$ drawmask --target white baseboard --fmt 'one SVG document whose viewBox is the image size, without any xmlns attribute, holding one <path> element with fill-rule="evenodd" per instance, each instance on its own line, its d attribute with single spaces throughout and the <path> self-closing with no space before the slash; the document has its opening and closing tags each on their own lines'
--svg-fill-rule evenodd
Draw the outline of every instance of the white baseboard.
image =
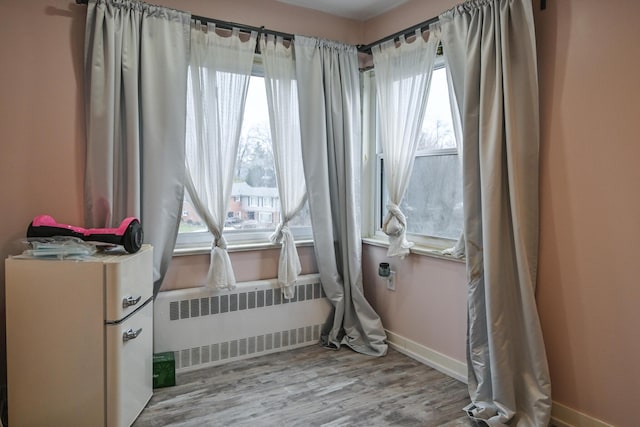
<svg viewBox="0 0 640 427">
<path fill-rule="evenodd" d="M 467 382 L 467 369 L 466 364 L 409 339 L 388 330 L 386 330 L 388 344 L 394 349 L 414 359 L 466 384 Z"/>
<path fill-rule="evenodd" d="M 552 415 L 551 419 L 553 424 L 557 427 L 614 427 L 614 426 L 605 422 L 554 401 L 552 408 Z"/>
<path fill-rule="evenodd" d="M 388 343 L 392 348 L 409 357 L 437 370 L 466 384 L 467 382 L 467 368 L 466 363 L 457 360 L 393 332 L 386 330 Z M 552 413 L 551 420 L 553 425 L 557 427 L 614 427 L 614 426 L 573 409 L 554 401 L 552 407 Z"/>
</svg>

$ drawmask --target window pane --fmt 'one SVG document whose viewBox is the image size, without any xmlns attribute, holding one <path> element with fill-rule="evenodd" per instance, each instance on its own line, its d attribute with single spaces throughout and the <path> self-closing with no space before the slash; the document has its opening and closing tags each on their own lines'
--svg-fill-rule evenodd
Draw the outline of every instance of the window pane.
<svg viewBox="0 0 640 427">
<path fill-rule="evenodd" d="M 244 232 L 272 232 L 281 219 L 279 194 L 277 187 L 270 132 L 268 109 L 264 79 L 260 76 L 251 76 L 249 85 L 236 161 L 232 191 L 225 217 L 224 231 L 226 236 L 232 240 L 234 234 L 238 235 Z M 183 212 L 179 233 L 184 234 L 207 231 L 206 226 L 196 212 L 186 191 L 183 206 Z M 291 221 L 291 228 L 306 229 L 306 234 L 310 234 L 310 219 L 307 206 L 302 212 Z"/>
<path fill-rule="evenodd" d="M 190 233 L 207 231 L 207 228 L 204 222 L 196 212 L 191 200 L 189 193 L 185 188 L 184 197 L 182 214 L 181 221 L 179 227 L 179 233 Z"/>
<path fill-rule="evenodd" d="M 437 69 L 433 72 L 425 117 L 422 128 L 421 139 L 418 148 L 418 153 L 423 153 L 427 151 L 441 149 L 456 148 L 455 136 L 454 136 L 446 74 L 445 67 Z"/>
<path fill-rule="evenodd" d="M 411 234 L 456 240 L 462 234 L 463 224 L 462 193 L 460 166 L 453 129 L 445 67 L 434 70 L 432 78 L 428 102 L 419 145 L 410 182 L 400 207 L 407 218 L 407 232 Z M 387 211 L 388 198 L 383 170 L 384 164 L 382 157 L 378 163 L 380 181 L 380 201 L 378 226 L 381 226 Z"/>
<path fill-rule="evenodd" d="M 443 238 L 456 239 L 461 235 L 463 222 L 462 193 L 459 160 L 457 155 L 438 155 L 436 156 L 421 156 L 416 158 L 411 179 L 401 207 L 407 219 L 407 231 L 411 233 Z"/>
</svg>

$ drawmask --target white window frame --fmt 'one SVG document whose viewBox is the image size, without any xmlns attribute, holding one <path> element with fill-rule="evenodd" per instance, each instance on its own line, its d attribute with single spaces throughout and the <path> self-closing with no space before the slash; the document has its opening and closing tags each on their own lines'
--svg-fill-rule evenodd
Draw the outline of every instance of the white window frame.
<svg viewBox="0 0 640 427">
<path fill-rule="evenodd" d="M 223 235 L 230 250 L 236 249 L 256 249 L 267 248 L 275 245 L 271 244 L 270 238 L 274 230 L 224 230 Z M 198 250 L 210 247 L 212 239 L 212 234 L 206 231 L 183 233 L 178 233 L 174 250 L 174 254 L 178 254 L 191 253 L 191 250 Z M 312 230 L 311 226 L 305 227 L 292 227 L 290 229 L 297 244 L 305 245 L 313 241 Z M 264 68 L 260 54 L 255 54 L 252 72 L 252 76 L 264 77 Z M 247 202 L 249 206 L 255 208 L 259 206 L 250 206 L 251 196 Z M 259 215 L 259 209 L 254 209 L 258 217 Z"/>
<path fill-rule="evenodd" d="M 377 121 L 375 78 L 375 71 L 372 69 L 361 72 L 363 127 L 362 138 L 363 164 L 362 199 L 362 232 L 363 240 L 372 244 L 386 246 L 389 238 L 382 230 L 380 225 L 382 221 L 382 208 L 383 182 L 381 162 L 385 156 L 381 153 Z M 412 248 L 412 252 L 421 253 L 422 248 L 426 254 L 431 250 L 439 251 L 454 246 L 457 240 L 421 234 L 407 233 L 406 238 L 417 245 L 416 251 Z M 449 155 L 458 155 L 457 149 L 452 148 L 423 151 L 417 152 L 415 157 Z M 436 60 L 434 71 L 445 67 L 444 58 L 440 57 Z"/>
</svg>

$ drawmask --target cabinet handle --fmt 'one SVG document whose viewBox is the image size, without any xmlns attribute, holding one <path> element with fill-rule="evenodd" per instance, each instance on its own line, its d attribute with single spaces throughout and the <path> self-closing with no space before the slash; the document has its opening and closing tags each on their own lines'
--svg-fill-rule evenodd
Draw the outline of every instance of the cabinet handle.
<svg viewBox="0 0 640 427">
<path fill-rule="evenodd" d="M 130 306 L 136 305 L 141 299 L 141 295 L 136 298 L 132 297 L 133 296 L 129 296 L 125 298 L 124 298 L 122 302 L 122 305 L 124 309 L 128 308 Z"/>
<path fill-rule="evenodd" d="M 136 331 L 132 330 L 134 329 L 129 329 L 123 333 L 123 342 L 127 342 L 128 341 L 137 338 L 143 330 L 144 329 L 140 328 Z"/>
</svg>

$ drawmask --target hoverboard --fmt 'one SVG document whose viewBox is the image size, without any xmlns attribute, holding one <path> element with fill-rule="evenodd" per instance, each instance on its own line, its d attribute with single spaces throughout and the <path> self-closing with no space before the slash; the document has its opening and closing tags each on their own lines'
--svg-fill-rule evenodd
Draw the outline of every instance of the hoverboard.
<svg viewBox="0 0 640 427">
<path fill-rule="evenodd" d="M 134 217 L 129 217 L 123 220 L 117 228 L 92 228 L 86 229 L 79 227 L 57 223 L 50 215 L 41 215 L 35 217 L 28 227 L 27 234 L 27 238 L 37 238 L 59 236 L 79 238 L 84 241 L 94 241 L 123 246 L 128 253 L 135 253 L 141 248 L 144 236 L 142 227 L 138 219 Z"/>
</svg>

